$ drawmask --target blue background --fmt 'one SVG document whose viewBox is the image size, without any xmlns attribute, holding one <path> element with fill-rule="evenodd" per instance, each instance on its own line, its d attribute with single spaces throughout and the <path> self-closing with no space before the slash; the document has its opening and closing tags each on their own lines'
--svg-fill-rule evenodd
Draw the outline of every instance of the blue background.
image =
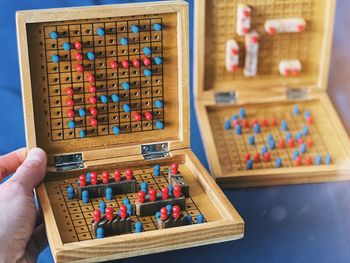
<svg viewBox="0 0 350 263">
<path fill-rule="evenodd" d="M 244 239 L 235 241 L 145 256 L 122 260 L 119 262 L 155 262 L 159 261 L 176 262 L 212 262 L 216 261 L 229 262 L 350 262 L 350 256 L 350 183 L 326 183 L 306 185 L 226 190 L 225 193 L 245 220 L 246 226 Z M 141 1 L 87 1 L 81 2 L 64 0 L 36 1 L 2 0 L 0 6 L 0 31 L 1 35 L 0 46 L 1 55 L 0 66 L 0 104 L 3 112 L 0 116 L 0 155 L 25 145 L 19 71 L 16 40 L 15 15 L 16 10 L 62 7 L 85 5 L 136 2 Z M 347 69 L 349 68 L 350 54 L 348 50 L 350 38 L 348 13 L 349 1 L 338 1 L 335 30 L 330 81 L 330 93 L 348 128 L 350 124 L 350 114 L 347 114 L 350 95 L 348 87 Z M 199 133 L 191 98 L 191 147 L 203 163 L 208 167 Z M 38 262 L 51 262 L 52 257 L 48 246 L 38 257 Z M 193 0 L 190 4 L 191 67 L 193 51 L 192 45 L 193 7 Z"/>
</svg>

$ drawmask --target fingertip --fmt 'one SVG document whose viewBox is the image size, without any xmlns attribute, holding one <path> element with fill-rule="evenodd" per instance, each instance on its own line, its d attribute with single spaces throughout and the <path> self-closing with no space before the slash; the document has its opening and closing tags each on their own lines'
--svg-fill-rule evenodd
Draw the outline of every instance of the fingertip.
<svg viewBox="0 0 350 263">
<path fill-rule="evenodd" d="M 37 147 L 35 148 L 30 149 L 28 153 L 27 154 L 26 160 L 29 160 L 41 162 L 47 162 L 47 157 L 45 152 L 40 148 Z"/>
</svg>

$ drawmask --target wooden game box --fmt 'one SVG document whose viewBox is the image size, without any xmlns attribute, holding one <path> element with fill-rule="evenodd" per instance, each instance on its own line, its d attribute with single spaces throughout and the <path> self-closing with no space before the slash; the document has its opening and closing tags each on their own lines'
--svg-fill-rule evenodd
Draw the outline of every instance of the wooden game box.
<svg viewBox="0 0 350 263">
<path fill-rule="evenodd" d="M 244 222 L 217 185 L 190 149 L 188 29 L 188 5 L 182 1 L 162 1 L 162 2 L 26 11 L 17 12 L 17 30 L 27 143 L 27 148 L 42 147 L 48 155 L 47 174 L 43 183 L 37 187 L 36 191 L 44 217 L 47 235 L 53 256 L 56 262 L 74 261 L 79 262 L 91 262 L 123 258 L 243 238 Z M 79 176 L 95 170 L 100 180 L 102 171 L 112 172 L 117 168 L 124 172 L 126 168 L 131 168 L 138 183 L 147 182 L 149 187 L 158 189 L 167 185 L 168 166 L 176 161 L 179 165 L 179 170 L 190 188 L 184 213 L 192 218 L 193 225 L 157 230 L 154 216 L 132 216 L 132 230 L 130 234 L 94 239 L 91 232 L 91 224 L 94 209 L 98 209 L 100 200 L 105 200 L 107 205 L 117 209 L 126 197 L 133 205 L 138 193 L 119 194 L 114 196 L 112 201 L 102 198 L 90 198 L 87 205 L 78 198 L 67 197 L 67 187 L 72 186 L 76 189 Z M 144 62 L 134 65 L 134 60 L 144 61 L 145 47 L 151 48 L 150 63 Z M 139 220 L 143 225 L 144 233 L 134 233 L 134 223 Z M 161 166 L 160 175 L 156 178 L 151 171 L 156 163 Z M 204 216 L 204 223 L 198 225 L 196 216 L 200 213 Z M 156 100 L 162 100 L 164 107 L 154 107 Z M 153 118 L 148 119 L 143 116 L 145 112 L 150 112 Z M 84 72 L 78 72 L 78 64 L 83 65 Z M 118 68 L 112 68 L 112 61 L 118 62 Z M 157 57 L 165 63 L 151 62 Z M 141 113 L 141 118 L 134 117 L 133 112 Z M 123 82 L 128 82 L 130 86 L 124 90 Z M 124 108 L 125 103 L 130 105 L 131 112 Z M 93 105 L 97 111 L 96 117 L 91 110 Z M 98 101 L 90 101 L 93 94 Z M 73 109 L 73 117 L 67 114 Z M 146 69 L 150 70 L 151 74 L 146 74 Z M 93 117 L 98 123 L 92 122 Z M 124 65 L 126 60 L 130 65 Z"/>
<path fill-rule="evenodd" d="M 341 181 L 350 179 L 349 167 L 344 167 L 343 162 L 350 157 L 349 137 L 327 93 L 327 86 L 335 9 L 336 1 L 320 0 L 263 0 L 229 0 L 225 1 L 215 0 L 202 1 L 196 0 L 195 4 L 194 43 L 194 87 L 196 112 L 211 172 L 220 186 L 227 187 L 245 187 L 324 182 L 329 181 Z M 299 147 L 296 143 L 294 149 L 282 146 L 270 151 L 271 155 L 270 161 L 253 162 L 253 169 L 248 169 L 246 162 L 248 153 L 251 157 L 269 143 L 267 137 L 273 135 L 277 145 L 278 140 L 286 140 L 280 126 L 283 120 L 287 121 L 289 131 L 294 139 L 304 125 L 308 125 L 309 134 L 304 138 L 311 142 L 305 154 L 301 154 L 302 162 L 297 164 L 293 156 L 293 151 Z M 256 31 L 259 35 L 259 48 L 257 74 L 247 78 L 243 71 L 245 60 L 245 37 L 236 34 L 237 13 L 239 4 L 247 4 L 251 9 L 251 31 Z M 306 28 L 300 33 L 283 33 L 271 35 L 264 31 L 265 21 L 271 19 L 293 18 L 302 17 L 306 22 Z M 236 72 L 229 72 L 225 66 L 226 42 L 233 38 L 239 46 L 239 65 Z M 233 123 L 228 130 L 224 129 L 225 121 L 235 114 L 239 115 L 240 107 L 246 110 L 249 127 L 244 129 L 241 135 L 237 134 Z M 282 76 L 279 71 L 279 61 L 297 59 L 301 60 L 302 70 L 298 76 Z M 254 134 L 252 122 L 256 117 L 259 122 L 265 117 L 268 122 L 266 127 L 261 127 L 261 133 Z M 311 125 L 307 124 L 303 116 L 306 111 L 310 111 L 313 121 Z M 282 168 L 275 168 L 275 158 L 282 158 Z M 292 112 L 297 104 L 301 113 L 295 117 Z M 255 145 L 247 143 L 252 133 L 255 137 Z M 329 165 L 325 165 L 325 158 L 328 154 L 332 157 Z M 321 158 L 321 164 L 313 160 L 318 154 Z M 277 126 L 272 127 L 272 117 L 277 121 Z M 307 157 L 312 163 L 304 163 Z"/>
</svg>

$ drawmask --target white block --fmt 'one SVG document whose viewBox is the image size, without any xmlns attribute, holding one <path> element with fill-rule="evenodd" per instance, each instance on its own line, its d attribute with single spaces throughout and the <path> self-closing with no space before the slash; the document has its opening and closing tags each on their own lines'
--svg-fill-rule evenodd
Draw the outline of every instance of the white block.
<svg viewBox="0 0 350 263">
<path fill-rule="evenodd" d="M 229 72 L 233 72 L 237 71 L 239 64 L 239 47 L 237 43 L 234 39 L 231 39 L 226 42 L 226 61 L 225 59 L 226 70 Z"/>
<path fill-rule="evenodd" d="M 302 66 L 300 60 L 296 59 L 293 60 L 281 60 L 279 63 L 279 71 L 282 76 L 289 76 L 293 75 L 298 77 L 302 69 Z"/>
<path fill-rule="evenodd" d="M 251 24 L 251 7 L 250 7 L 247 5 L 243 4 L 239 4 L 237 8 L 237 16 L 236 27 L 236 31 L 239 36 L 243 36 L 250 32 Z"/>
<path fill-rule="evenodd" d="M 265 31 L 271 35 L 277 34 L 280 33 L 298 33 L 303 32 L 306 26 L 306 22 L 304 18 L 286 18 L 284 19 L 273 19 L 265 21 L 265 26 L 264 24 Z"/>
<path fill-rule="evenodd" d="M 245 46 L 246 52 L 245 57 L 244 76 L 249 77 L 256 76 L 257 72 L 258 61 L 259 45 L 259 34 L 255 31 L 250 33 L 245 36 Z"/>
</svg>

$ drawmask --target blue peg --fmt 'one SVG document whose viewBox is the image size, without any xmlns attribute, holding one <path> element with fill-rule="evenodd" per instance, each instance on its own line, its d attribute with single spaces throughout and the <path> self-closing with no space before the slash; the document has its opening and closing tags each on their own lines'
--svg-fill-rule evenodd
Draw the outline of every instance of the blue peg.
<svg viewBox="0 0 350 263">
<path fill-rule="evenodd" d="M 140 31 L 138 26 L 136 25 L 132 25 L 131 27 L 131 31 L 134 33 L 138 33 Z"/>
<path fill-rule="evenodd" d="M 144 54 L 148 56 L 151 55 L 152 52 L 150 48 L 148 47 L 144 47 L 143 50 Z"/>
<path fill-rule="evenodd" d="M 163 62 L 162 58 L 161 58 L 157 56 L 155 58 L 154 56 L 154 61 L 156 65 L 161 65 Z"/>
<path fill-rule="evenodd" d="M 119 41 L 121 45 L 127 45 L 128 43 L 128 39 L 124 37 L 121 37 Z"/>
<path fill-rule="evenodd" d="M 75 124 L 73 120 L 69 120 L 67 123 L 69 128 L 72 129 L 74 129 L 75 128 Z"/>
<path fill-rule="evenodd" d="M 188 225 L 192 224 L 192 217 L 190 215 L 186 215 L 186 221 Z"/>
<path fill-rule="evenodd" d="M 113 199 L 112 188 L 108 187 L 108 189 L 107 187 L 105 191 L 106 197 L 107 200 L 112 200 Z"/>
<path fill-rule="evenodd" d="M 231 126 L 230 120 L 228 118 L 226 121 L 225 119 L 224 128 L 225 130 L 229 130 Z"/>
<path fill-rule="evenodd" d="M 282 159 L 280 158 L 276 158 L 275 163 L 275 167 L 278 168 L 282 167 Z"/>
<path fill-rule="evenodd" d="M 138 222 L 135 223 L 135 233 L 139 233 L 143 232 L 143 227 L 142 223 L 138 221 Z"/>
<path fill-rule="evenodd" d="M 292 155 L 294 161 L 300 154 L 299 151 L 295 149 L 293 152 L 293 157 Z"/>
<path fill-rule="evenodd" d="M 254 132 L 254 133 L 259 134 L 261 131 L 260 125 L 259 124 L 255 124 L 253 128 Z"/>
<path fill-rule="evenodd" d="M 302 138 L 303 134 L 301 132 L 297 132 L 295 136 L 296 140 L 298 140 Z"/>
<path fill-rule="evenodd" d="M 87 56 L 90 61 L 91 59 L 91 61 L 95 59 L 95 54 L 92 52 L 87 52 Z"/>
<path fill-rule="evenodd" d="M 153 26 L 153 29 L 156 31 L 160 31 L 162 28 L 161 24 L 157 23 L 156 22 Z"/>
<path fill-rule="evenodd" d="M 130 204 L 130 200 L 128 198 L 124 198 L 122 202 L 124 205 Z"/>
<path fill-rule="evenodd" d="M 264 145 L 261 149 L 261 154 L 264 155 L 268 150 L 269 149 L 265 146 Z"/>
<path fill-rule="evenodd" d="M 104 214 L 105 212 L 106 205 L 104 201 L 102 199 L 99 203 L 99 207 L 101 214 Z"/>
<path fill-rule="evenodd" d="M 321 163 L 321 156 L 320 155 L 316 155 L 314 159 L 314 163 L 317 165 L 320 165 Z"/>
<path fill-rule="evenodd" d="M 116 94 L 112 94 L 111 97 L 112 101 L 116 103 L 120 101 L 120 99 L 118 95 Z"/>
<path fill-rule="evenodd" d="M 235 131 L 236 129 L 236 134 L 239 135 L 243 134 L 242 133 L 242 126 L 243 125 L 239 124 L 237 125 Z"/>
<path fill-rule="evenodd" d="M 304 136 L 307 136 L 309 133 L 309 129 L 306 125 L 304 126 L 303 127 L 302 132 Z"/>
<path fill-rule="evenodd" d="M 130 106 L 128 105 L 130 104 L 124 104 L 123 107 L 124 112 L 130 112 L 131 110 Z"/>
<path fill-rule="evenodd" d="M 103 104 L 105 104 L 109 101 L 108 100 L 107 96 L 103 95 L 102 96 L 101 94 L 100 99 Z"/>
<path fill-rule="evenodd" d="M 115 135 L 119 135 L 120 133 L 120 128 L 118 126 L 114 126 L 113 128 L 112 126 L 112 130 Z"/>
<path fill-rule="evenodd" d="M 267 143 L 269 144 L 269 148 L 272 150 L 276 148 L 276 144 L 275 140 L 271 140 Z"/>
<path fill-rule="evenodd" d="M 83 190 L 82 193 L 82 202 L 85 204 L 89 203 L 89 194 L 87 190 Z"/>
<path fill-rule="evenodd" d="M 247 171 L 248 170 L 252 170 L 253 168 L 253 160 L 249 159 L 246 164 Z"/>
<path fill-rule="evenodd" d="M 57 39 L 58 37 L 58 36 L 57 32 L 53 31 L 49 33 L 51 34 L 50 35 L 51 39 Z"/>
<path fill-rule="evenodd" d="M 202 214 L 198 214 L 197 217 L 197 224 L 203 223 L 204 221 L 204 216 Z"/>
<path fill-rule="evenodd" d="M 52 62 L 57 63 L 61 60 L 60 59 L 58 55 L 57 54 L 53 54 L 51 57 Z"/>
<path fill-rule="evenodd" d="M 325 159 L 325 164 L 327 165 L 331 164 L 332 159 L 331 161 L 331 155 L 330 154 L 326 154 Z"/>
<path fill-rule="evenodd" d="M 288 125 L 286 121 L 284 120 L 282 120 L 281 125 L 281 130 L 283 131 L 287 131 L 288 129 Z"/>
<path fill-rule="evenodd" d="M 132 206 L 129 202 L 128 204 L 126 204 L 127 209 L 127 213 L 129 216 L 133 216 L 133 211 Z"/>
<path fill-rule="evenodd" d="M 172 212 L 172 208 L 173 206 L 169 204 L 165 206 L 167 207 L 166 208 L 168 212 L 168 214 L 169 216 Z"/>
<path fill-rule="evenodd" d="M 237 119 L 239 118 L 238 115 L 234 114 L 234 116 L 233 114 L 231 118 L 232 120 L 233 121 L 239 120 Z"/>
<path fill-rule="evenodd" d="M 62 46 L 63 48 L 63 49 L 67 51 L 71 49 L 71 44 L 69 42 L 65 42 L 65 44 L 64 42 Z"/>
<path fill-rule="evenodd" d="M 159 176 L 160 174 L 160 165 L 156 164 L 155 166 L 154 164 L 154 169 L 153 170 L 154 176 Z"/>
<path fill-rule="evenodd" d="M 105 33 L 104 29 L 102 28 L 98 28 L 97 27 L 96 32 L 98 35 L 99 36 L 103 36 Z"/>
<path fill-rule="evenodd" d="M 286 135 L 286 141 L 287 141 L 292 138 L 292 133 L 291 132 L 287 132 Z"/>
<path fill-rule="evenodd" d="M 156 100 L 155 103 L 155 107 L 158 108 L 163 108 L 163 101 L 161 100 Z"/>
<path fill-rule="evenodd" d="M 295 116 L 300 114 L 300 110 L 298 105 L 294 105 L 293 110 L 293 115 Z"/>
<path fill-rule="evenodd" d="M 254 145 L 255 143 L 255 136 L 254 135 L 250 135 L 248 141 L 249 145 Z"/>
<path fill-rule="evenodd" d="M 156 212 L 155 216 L 156 220 L 157 223 L 159 218 L 160 218 L 161 214 L 160 212 Z"/>
<path fill-rule="evenodd" d="M 96 238 L 99 239 L 104 238 L 104 231 L 102 227 L 98 227 L 96 230 Z"/>
<path fill-rule="evenodd" d="M 302 143 L 300 146 L 300 151 L 301 153 L 305 153 L 307 149 L 307 147 L 305 143 Z"/>
<path fill-rule="evenodd" d="M 163 129 L 164 127 L 164 126 L 163 122 L 159 121 L 155 121 L 157 122 L 155 124 L 157 129 Z"/>
<path fill-rule="evenodd" d="M 148 184 L 146 182 L 142 182 L 140 188 L 141 188 L 141 192 L 142 190 L 145 194 L 146 193 L 148 192 Z"/>
<path fill-rule="evenodd" d="M 305 110 L 304 113 L 304 119 L 306 119 L 311 116 L 311 112 L 307 110 Z"/>
<path fill-rule="evenodd" d="M 80 138 L 85 138 L 86 136 L 86 131 L 84 130 L 80 130 L 79 133 Z"/>
<path fill-rule="evenodd" d="M 84 109 L 82 108 L 81 107 L 78 111 L 79 116 L 81 117 L 85 117 L 86 115 L 86 113 Z"/>
<path fill-rule="evenodd" d="M 122 88 L 126 91 L 130 89 L 130 85 L 129 82 L 123 82 L 122 84 Z"/>
<path fill-rule="evenodd" d="M 272 140 L 274 140 L 274 138 L 272 134 L 268 134 L 267 139 L 268 142 Z"/>
<path fill-rule="evenodd" d="M 67 189 L 68 199 L 74 199 L 75 194 L 74 189 L 72 186 L 69 186 Z"/>
<path fill-rule="evenodd" d="M 152 75 L 152 71 L 149 69 L 145 69 L 143 72 L 146 77 L 150 77 Z"/>
<path fill-rule="evenodd" d="M 240 108 L 239 111 L 239 117 L 242 119 L 246 117 L 246 112 L 244 108 Z"/>
<path fill-rule="evenodd" d="M 86 175 L 86 182 L 89 183 L 91 182 L 91 174 L 89 171 Z"/>
<path fill-rule="evenodd" d="M 173 188 L 172 184 L 169 184 L 168 186 L 169 192 L 169 196 L 173 196 Z"/>
</svg>

